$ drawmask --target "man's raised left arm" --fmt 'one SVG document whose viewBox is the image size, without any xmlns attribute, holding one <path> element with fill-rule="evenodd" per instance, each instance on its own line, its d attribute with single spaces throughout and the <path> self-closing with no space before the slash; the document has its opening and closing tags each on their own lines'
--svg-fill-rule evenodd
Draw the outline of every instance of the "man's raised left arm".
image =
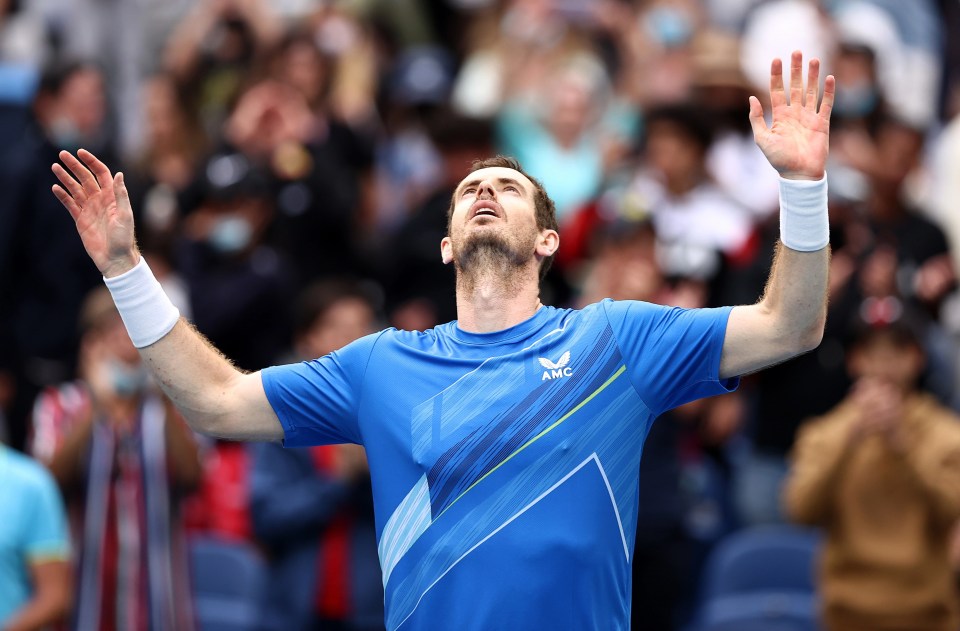
<svg viewBox="0 0 960 631">
<path fill-rule="evenodd" d="M 757 97 L 750 97 L 750 119 L 756 142 L 770 163 L 780 173 L 781 239 L 763 297 L 754 305 L 735 307 L 729 315 L 721 359 L 720 376 L 726 378 L 754 372 L 815 348 L 821 340 L 826 319 L 829 243 L 825 165 L 828 153 L 830 116 L 835 94 L 834 76 L 826 76 L 822 98 L 818 100 L 819 82 L 819 61 L 814 59 L 809 62 L 807 86 L 804 90 L 801 53 L 797 51 L 791 56 L 789 104 L 784 86 L 781 60 L 775 58 L 771 67 L 770 98 L 772 109 L 772 126 L 767 126 Z"/>
</svg>

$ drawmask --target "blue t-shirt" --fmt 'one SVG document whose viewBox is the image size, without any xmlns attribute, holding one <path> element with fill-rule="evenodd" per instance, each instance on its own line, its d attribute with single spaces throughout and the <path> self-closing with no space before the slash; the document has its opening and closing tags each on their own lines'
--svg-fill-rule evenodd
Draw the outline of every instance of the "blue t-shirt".
<svg viewBox="0 0 960 631">
<path fill-rule="evenodd" d="M 34 563 L 68 559 L 69 547 L 64 506 L 60 493 L 50 473 L 41 464 L 0 444 L 0 627 L 30 599 L 32 591 L 29 566 Z"/>
<path fill-rule="evenodd" d="M 693 399 L 729 391 L 737 381 L 720 382 L 718 372 L 729 309 L 684 310 L 637 302 L 607 300 L 578 311 L 541 307 L 532 318 L 506 330 L 484 334 L 464 332 L 453 322 L 425 332 L 381 331 L 316 361 L 263 370 L 262 379 L 268 399 L 282 422 L 287 447 L 348 441 L 365 445 L 372 477 L 379 550 L 385 588 L 386 625 L 391 631 L 533 629 L 610 631 L 629 628 L 630 572 L 638 503 L 638 471 L 643 442 L 655 416 Z"/>
</svg>

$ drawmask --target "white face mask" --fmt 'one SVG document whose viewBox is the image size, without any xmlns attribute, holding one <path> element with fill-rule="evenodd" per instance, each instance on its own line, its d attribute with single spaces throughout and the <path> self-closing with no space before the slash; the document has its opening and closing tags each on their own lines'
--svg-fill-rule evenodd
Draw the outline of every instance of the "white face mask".
<svg viewBox="0 0 960 631">
<path fill-rule="evenodd" d="M 218 252 L 225 254 L 235 254 L 245 249 L 250 243 L 253 236 L 253 227 L 247 219 L 233 215 L 229 215 L 217 219 L 207 237 L 207 242 Z"/>
</svg>

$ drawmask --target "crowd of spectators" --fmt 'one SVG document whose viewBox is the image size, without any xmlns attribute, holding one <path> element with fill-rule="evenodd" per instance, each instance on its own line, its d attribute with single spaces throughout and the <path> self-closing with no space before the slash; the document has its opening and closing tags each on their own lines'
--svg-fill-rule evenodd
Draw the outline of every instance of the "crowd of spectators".
<svg viewBox="0 0 960 631">
<path fill-rule="evenodd" d="M 863 332 L 910 324 L 911 341 L 884 345 L 884 361 L 913 366 L 905 392 L 929 392 L 923 403 L 960 411 L 960 37 L 960 4 L 955 0 L 372 0 L 0 0 L 0 439 L 46 465 L 67 506 L 42 494 L 50 529 L 21 556 L 42 569 L 65 558 L 55 531 L 69 521 L 77 580 L 68 617 L 81 629 L 185 629 L 186 543 L 194 532 L 255 544 L 275 574 L 262 628 L 376 629 L 382 608 L 363 450 L 327 447 L 286 453 L 276 445 L 245 446 L 194 436 L 149 382 L 67 214 L 50 192 L 58 150 L 86 148 L 126 175 L 142 252 L 180 312 L 241 368 L 251 370 L 323 354 L 382 325 L 421 330 L 456 318 L 453 271 L 439 260 L 451 193 L 473 160 L 500 153 L 516 156 L 556 201 L 562 246 L 541 290 L 544 304 L 576 307 L 607 297 L 691 307 L 751 303 L 761 295 L 778 233 L 777 176 L 754 145 L 747 115 L 749 94 L 765 100 L 770 59 L 800 49 L 838 78 L 828 168 L 832 255 L 828 328 L 818 350 L 743 380 L 739 392 L 682 406 L 659 419 L 644 448 L 634 574 L 634 628 L 668 630 L 688 619 L 702 561 L 713 543 L 739 527 L 797 517 L 827 527 L 828 508 L 873 490 L 794 478 L 786 506 L 781 495 L 797 437 L 829 443 L 837 411 L 885 395 L 864 393 Z M 960 501 L 948 489 L 935 505 L 938 537 L 960 516 Z M 796 458 L 848 453 L 846 442 L 829 449 L 799 445 Z M 0 516 L 7 505 L 6 451 L 0 449 Z M 9 628 L 33 628 L 23 616 L 0 621 Z M 17 459 L 42 489 L 51 481 Z M 0 581 L 9 553 L 0 548 Z M 44 610 L 62 616 L 64 603 Z"/>
</svg>

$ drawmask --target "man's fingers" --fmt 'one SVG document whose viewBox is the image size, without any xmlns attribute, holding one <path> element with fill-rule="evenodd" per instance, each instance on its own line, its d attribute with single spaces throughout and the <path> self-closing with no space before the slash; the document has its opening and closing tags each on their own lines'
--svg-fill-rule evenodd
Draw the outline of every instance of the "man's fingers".
<svg viewBox="0 0 960 631">
<path fill-rule="evenodd" d="M 107 188 L 113 179 L 108 168 L 90 152 L 84 149 L 80 149 L 77 154 L 80 158 L 95 175 L 99 184 L 100 188 Z"/>
<path fill-rule="evenodd" d="M 60 151 L 59 156 L 83 187 L 84 191 L 90 194 L 95 193 L 100 188 L 95 177 L 83 163 L 67 151 Z"/>
<path fill-rule="evenodd" d="M 756 96 L 749 96 L 749 102 L 750 107 L 749 116 L 749 120 L 756 140 L 759 140 L 761 136 L 767 132 L 767 127 L 766 122 L 763 116 L 762 106 Z"/>
<path fill-rule="evenodd" d="M 825 80 L 823 95 L 819 110 L 819 115 L 824 119 L 829 121 L 833 107 L 835 97 L 836 85 L 835 77 L 832 75 L 828 75 Z"/>
<path fill-rule="evenodd" d="M 802 64 L 802 53 L 799 51 L 794 51 L 791 56 L 790 81 L 790 105 L 802 105 L 803 89 Z"/>
<path fill-rule="evenodd" d="M 782 72 L 782 62 L 779 58 L 775 58 L 771 64 L 770 91 L 770 96 L 772 108 L 776 109 L 780 106 L 786 104 L 786 98 L 784 90 L 784 86 Z"/>
<path fill-rule="evenodd" d="M 118 208 L 128 208 L 130 205 L 128 192 L 125 186 L 124 179 L 122 172 L 117 172 L 113 179 L 115 199 L 117 203 Z"/>
<path fill-rule="evenodd" d="M 814 58 L 810 60 L 808 67 L 807 86 L 803 104 L 805 108 L 811 111 L 816 111 L 817 103 L 817 98 L 819 86 L 819 74 L 820 64 L 819 59 Z"/>
<path fill-rule="evenodd" d="M 70 194 L 64 189 L 60 185 L 54 184 L 52 188 L 53 193 L 59 201 L 63 204 L 75 221 L 77 220 L 82 210 Z"/>
<path fill-rule="evenodd" d="M 86 197 L 80 184 L 60 165 L 56 163 L 50 168 L 73 198 L 80 202 L 84 201 Z"/>
</svg>

